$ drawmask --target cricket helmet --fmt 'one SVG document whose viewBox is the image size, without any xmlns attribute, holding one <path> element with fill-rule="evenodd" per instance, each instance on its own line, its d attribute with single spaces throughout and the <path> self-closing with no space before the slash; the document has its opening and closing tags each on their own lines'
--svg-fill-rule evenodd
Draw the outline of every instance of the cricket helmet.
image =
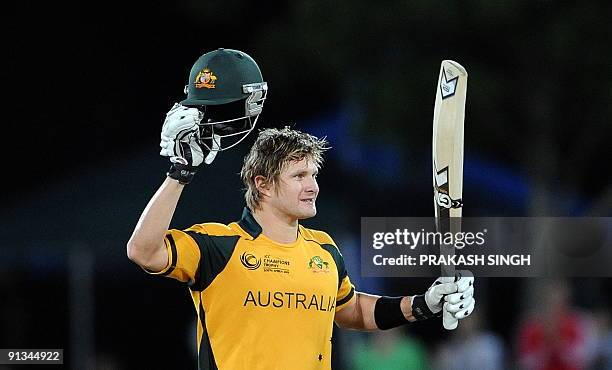
<svg viewBox="0 0 612 370">
<path fill-rule="evenodd" d="M 182 106 L 197 107 L 203 115 L 200 124 L 200 143 L 210 150 L 220 151 L 228 149 L 238 144 L 253 130 L 262 111 L 267 92 L 267 85 L 256 62 L 247 54 L 237 50 L 221 48 L 204 54 L 198 58 L 191 70 L 188 83 L 185 87 L 186 99 L 181 102 Z M 232 138 L 224 145 L 220 145 L 221 139 Z"/>
</svg>

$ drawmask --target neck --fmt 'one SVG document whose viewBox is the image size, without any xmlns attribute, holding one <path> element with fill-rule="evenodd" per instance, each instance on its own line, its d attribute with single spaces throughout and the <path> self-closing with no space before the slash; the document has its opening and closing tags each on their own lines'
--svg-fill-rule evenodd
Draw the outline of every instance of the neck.
<svg viewBox="0 0 612 370">
<path fill-rule="evenodd" d="M 266 209 L 265 204 L 261 210 L 257 210 L 253 211 L 253 216 L 262 228 L 262 233 L 267 237 L 275 242 L 287 244 L 295 242 L 297 238 L 298 228 L 298 220 L 275 210 L 270 209 Z"/>
</svg>

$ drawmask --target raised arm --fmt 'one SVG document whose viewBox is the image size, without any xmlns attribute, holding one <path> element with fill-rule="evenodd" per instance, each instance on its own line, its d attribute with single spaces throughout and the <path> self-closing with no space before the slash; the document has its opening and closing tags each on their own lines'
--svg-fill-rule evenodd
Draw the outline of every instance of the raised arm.
<svg viewBox="0 0 612 370">
<path fill-rule="evenodd" d="M 184 186 L 192 180 L 198 165 L 204 162 L 211 163 L 217 152 L 210 151 L 205 159 L 201 146 L 198 144 L 199 132 L 198 122 L 203 118 L 197 108 L 189 108 L 176 104 L 168 113 L 162 129 L 160 155 L 169 157 L 172 164 L 167 178 L 149 202 L 143 212 L 127 245 L 127 257 L 144 268 L 153 271 L 161 271 L 168 263 L 168 255 L 164 240 L 165 233 L 168 229 Z"/>
<path fill-rule="evenodd" d="M 168 256 L 164 241 L 164 237 L 165 233 L 168 229 L 184 186 L 176 180 L 168 177 L 161 186 L 149 202 L 143 212 L 127 244 L 127 254 L 129 259 L 141 266 L 149 270 L 158 271 L 162 270 L 168 263 Z"/>
</svg>

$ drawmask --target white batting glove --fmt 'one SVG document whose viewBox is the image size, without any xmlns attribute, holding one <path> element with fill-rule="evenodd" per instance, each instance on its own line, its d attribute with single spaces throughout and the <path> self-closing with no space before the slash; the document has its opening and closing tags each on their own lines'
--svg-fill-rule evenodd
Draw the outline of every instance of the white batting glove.
<svg viewBox="0 0 612 370">
<path fill-rule="evenodd" d="M 170 110 L 167 114 L 162 129 L 160 146 L 161 148 L 160 155 L 170 157 L 170 162 L 197 168 L 204 160 L 203 152 L 198 142 L 199 134 L 199 128 L 198 124 L 202 118 L 202 113 L 196 108 L 191 108 L 185 107 L 177 103 Z"/>
<path fill-rule="evenodd" d="M 177 103 L 170 110 L 167 114 L 162 129 L 160 147 L 160 155 L 169 157 L 172 164 L 167 175 L 183 184 L 187 184 L 192 181 L 199 165 L 203 162 L 211 165 L 221 147 L 220 138 L 217 134 L 213 136 L 210 146 L 206 147 L 207 154 L 200 143 L 200 129 L 199 124 L 204 115 L 196 108 L 191 108 L 183 106 Z"/>
<path fill-rule="evenodd" d="M 456 293 L 450 294 L 444 297 L 444 315 L 449 315 L 458 320 L 468 317 L 474 310 L 475 306 L 475 299 L 473 298 L 474 292 L 474 278 L 472 273 L 467 270 L 462 270 L 457 272 L 459 279 L 456 283 L 458 289 Z"/>
</svg>

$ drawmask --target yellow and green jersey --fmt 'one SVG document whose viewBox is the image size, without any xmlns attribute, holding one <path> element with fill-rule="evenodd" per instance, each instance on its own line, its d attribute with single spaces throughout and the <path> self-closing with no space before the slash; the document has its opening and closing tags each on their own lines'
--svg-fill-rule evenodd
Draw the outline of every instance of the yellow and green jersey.
<svg viewBox="0 0 612 370">
<path fill-rule="evenodd" d="M 354 290 L 347 273 L 342 256 L 329 234 L 300 226 L 297 240 L 290 244 L 281 244 L 267 238 L 249 210 L 245 208 L 241 220 L 227 225 L 216 223 L 197 224 L 183 231 L 169 230 L 166 234 L 165 241 L 169 257 L 168 267 L 152 274 L 168 276 L 188 284 L 198 317 L 197 336 L 200 369 L 331 369 L 331 343 L 334 315 L 354 299 Z"/>
</svg>

